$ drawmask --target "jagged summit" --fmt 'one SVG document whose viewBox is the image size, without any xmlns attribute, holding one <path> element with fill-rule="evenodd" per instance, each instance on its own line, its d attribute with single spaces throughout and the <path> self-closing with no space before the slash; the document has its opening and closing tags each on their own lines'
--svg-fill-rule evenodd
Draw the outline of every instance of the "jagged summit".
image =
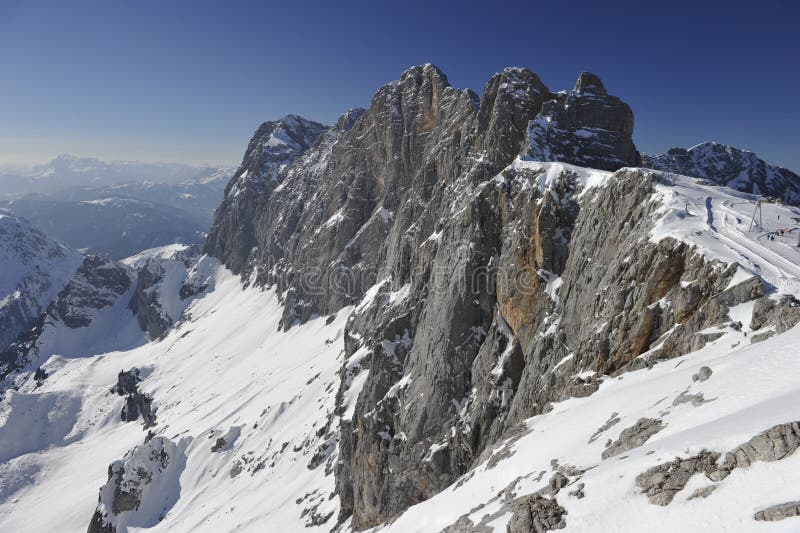
<svg viewBox="0 0 800 533">
<path fill-rule="evenodd" d="M 406 83 L 413 78 L 417 80 L 425 77 L 439 81 L 443 83 L 443 85 L 449 87 L 450 84 L 446 75 L 439 67 L 430 63 L 424 63 L 426 64 L 416 65 L 409 68 L 402 73 L 398 81 L 400 83 Z"/>
<path fill-rule="evenodd" d="M 596 75 L 592 73 L 584 71 L 580 75 L 574 86 L 572 91 L 575 93 L 585 93 L 601 95 L 607 95 L 607 92 L 600 78 Z"/>
<path fill-rule="evenodd" d="M 572 91 L 567 94 L 559 93 L 556 98 L 545 103 L 539 116 L 529 124 L 525 157 L 538 161 L 557 161 L 606 170 L 615 170 L 622 167 L 640 165 L 641 159 L 632 139 L 634 124 L 633 112 L 627 104 L 615 96 L 608 95 L 600 79 L 594 74 L 582 72 Z"/>
<path fill-rule="evenodd" d="M 364 108 L 351 108 L 341 115 L 337 120 L 335 128 L 338 130 L 349 130 L 357 120 L 363 116 L 366 111 Z"/>
<path fill-rule="evenodd" d="M 255 234 L 254 218 L 262 206 L 266 204 L 272 190 L 279 185 L 283 178 L 282 170 L 311 147 L 327 128 L 323 125 L 292 114 L 281 119 L 264 122 L 256 131 L 248 146 L 241 164 L 226 188 L 222 204 L 215 214 L 214 227 L 227 226 L 236 228 L 235 234 L 228 235 L 229 239 L 222 239 L 213 229 L 206 242 L 206 250 L 213 250 L 218 257 L 235 269 L 241 268 L 250 249 L 255 243 Z"/>
<path fill-rule="evenodd" d="M 326 126 L 293 114 L 289 114 L 279 120 L 264 122 L 256 131 L 246 154 L 243 163 L 247 162 L 249 156 L 255 156 L 257 152 L 266 153 L 271 162 L 279 162 L 283 160 L 291 160 L 293 155 L 301 153 L 309 148 Z"/>
<path fill-rule="evenodd" d="M 490 77 L 479 99 L 473 91 L 452 88 L 443 72 L 431 63 L 406 69 L 396 81 L 384 85 L 376 92 L 367 111 L 344 114 L 348 131 L 342 131 L 338 123 L 330 140 L 314 148 L 310 137 L 318 138 L 323 128 L 315 123 L 310 127 L 298 117 L 290 121 L 265 122 L 253 137 L 240 167 L 229 186 L 206 245 L 206 250 L 222 260 L 237 273 L 243 270 L 248 262 L 263 263 L 266 256 L 283 258 L 294 244 L 276 241 L 273 236 L 285 232 L 265 220 L 263 228 L 257 229 L 259 213 L 269 212 L 277 220 L 306 219 L 320 237 L 327 232 L 326 221 L 342 217 L 351 220 L 355 230 L 379 207 L 393 212 L 407 188 L 419 192 L 423 201 L 428 201 L 443 184 L 451 184 L 463 175 L 473 184 L 493 176 L 520 154 L 539 161 L 556 161 L 609 170 L 639 164 L 639 156 L 632 141 L 633 115 L 629 107 L 616 97 L 605 95 L 601 81 L 591 74 L 582 73 L 572 94 L 555 94 L 527 67 L 510 67 Z M 319 203 L 316 209 L 298 214 L 280 213 L 267 206 L 273 191 L 289 174 L 297 184 L 304 181 L 306 152 L 311 160 L 325 160 L 327 165 L 314 167 L 314 180 L 332 184 L 345 183 L 372 191 L 358 200 L 334 189 L 318 193 L 312 200 Z M 354 233 L 341 242 L 349 244 L 347 252 L 338 245 L 310 262 L 327 256 L 327 265 L 339 255 L 344 264 L 361 261 Z M 298 123 L 314 135 L 297 142 L 293 133 Z M 315 306 L 312 297 L 302 299 L 309 310 Z"/>
</svg>

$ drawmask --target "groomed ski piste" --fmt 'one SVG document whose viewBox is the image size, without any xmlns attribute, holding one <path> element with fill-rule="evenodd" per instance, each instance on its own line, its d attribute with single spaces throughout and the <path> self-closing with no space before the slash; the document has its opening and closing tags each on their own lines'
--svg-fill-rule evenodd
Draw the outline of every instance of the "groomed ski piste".
<svg viewBox="0 0 800 533">
<path fill-rule="evenodd" d="M 85 531 L 98 505 L 99 490 L 107 483 L 109 466 L 143 443 L 148 433 L 140 421 L 124 422 L 119 418 L 125 399 L 111 391 L 121 371 L 140 369 L 140 391 L 153 397 L 158 422 L 150 429 L 171 442 L 171 467 L 144 492 L 139 508 L 117 516 L 116 531 L 331 531 L 339 509 L 330 464 L 336 460 L 336 397 L 342 365 L 344 331 L 350 308 L 341 309 L 332 320 L 322 316 L 283 332 L 277 327 L 283 311 L 275 291 L 243 286 L 241 280 L 220 266 L 213 273 L 213 290 L 194 301 L 164 339 L 117 351 L 61 354 L 54 344 L 43 367 L 50 376 L 39 387 L 32 378 L 17 390 L 7 390 L 0 408 L 0 531 Z M 800 420 L 800 326 L 754 344 L 750 303 L 731 309 L 730 323 L 719 328 L 723 335 L 693 353 L 605 380 L 594 394 L 553 404 L 553 411 L 526 420 L 525 428 L 503 443 L 454 485 L 375 530 L 410 532 L 440 531 L 465 515 L 495 531 L 504 531 L 512 513 L 503 507 L 504 492 L 519 496 L 543 489 L 557 470 L 567 467 L 576 472 L 557 500 L 567 510 L 566 531 L 799 531 L 797 517 L 777 522 L 753 521 L 754 513 L 777 504 L 800 500 L 800 453 L 772 462 L 756 462 L 716 482 L 696 473 L 667 506 L 650 504 L 635 478 L 654 466 L 707 451 L 724 454 L 775 425 Z M 663 203 L 650 238 L 673 237 L 693 244 L 706 257 L 740 264 L 735 283 L 757 274 L 773 288 L 771 296 L 800 295 L 800 250 L 797 246 L 797 208 L 762 202 L 760 226 L 750 228 L 758 197 L 659 172 L 662 179 L 652 200 Z M 660 419 L 664 427 L 640 446 L 603 460 L 604 445 L 642 418 Z M 713 371 L 708 380 L 693 380 L 703 366 Z M 699 401 L 675 401 L 683 395 Z"/>
</svg>

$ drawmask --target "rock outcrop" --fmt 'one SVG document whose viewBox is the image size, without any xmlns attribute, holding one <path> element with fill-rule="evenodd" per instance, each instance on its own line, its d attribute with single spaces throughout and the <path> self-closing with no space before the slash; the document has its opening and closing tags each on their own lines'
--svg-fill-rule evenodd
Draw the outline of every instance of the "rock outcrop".
<svg viewBox="0 0 800 533">
<path fill-rule="evenodd" d="M 673 461 L 652 467 L 638 476 L 635 481 L 651 503 L 663 506 L 670 504 L 677 493 L 681 491 L 696 473 L 701 473 L 714 482 L 719 482 L 728 477 L 733 470 L 748 467 L 754 462 L 761 461 L 771 462 L 781 460 L 793 454 L 800 446 L 800 422 L 791 422 L 775 426 L 755 436 L 747 442 L 726 453 L 720 464 L 720 453 L 704 451 L 695 456 L 683 459 L 677 458 Z"/>
<path fill-rule="evenodd" d="M 88 528 L 88 533 L 112 533 L 127 531 L 129 527 L 149 528 L 158 524 L 176 501 L 180 492 L 179 478 L 186 461 L 185 450 L 189 442 L 185 439 L 178 443 L 161 436 L 156 436 L 129 451 L 122 460 L 116 461 L 109 466 L 107 483 L 100 489 L 98 505 Z"/>
<path fill-rule="evenodd" d="M 779 521 L 787 518 L 800 516 L 800 501 L 794 501 L 780 504 L 769 507 L 754 514 L 754 519 L 757 521 Z"/>
<path fill-rule="evenodd" d="M 623 430 L 620 434 L 617 440 L 612 443 L 602 454 L 602 459 L 607 459 L 641 446 L 651 437 L 657 433 L 665 427 L 662 421 L 657 419 L 641 418 L 632 426 Z"/>
<path fill-rule="evenodd" d="M 207 262 L 208 258 L 202 258 L 199 246 L 182 246 L 176 245 L 144 252 L 125 261 L 137 274 L 135 290 L 130 302 L 129 307 L 135 315 L 142 330 L 147 332 L 150 339 L 161 339 L 179 318 L 191 299 L 200 295 L 208 289 L 210 283 L 209 276 L 191 276 L 202 269 L 202 262 Z"/>
<path fill-rule="evenodd" d="M 617 97 L 609 95 L 600 79 L 594 74 L 583 71 L 572 90 L 567 94 L 560 93 L 557 99 L 548 101 L 537 118 L 529 125 L 526 155 L 536 161 L 557 161 L 606 170 L 616 170 L 624 166 L 640 166 L 641 158 L 632 140 L 634 117 L 630 107 Z"/>
<path fill-rule="evenodd" d="M 246 151 L 241 165 L 227 186 L 222 204 L 216 211 L 214 225 L 206 242 L 206 250 L 223 261 L 234 272 L 240 273 L 252 248 L 256 246 L 254 221 L 263 209 L 271 193 L 281 182 L 285 167 L 310 148 L 326 128 L 322 125 L 291 114 L 282 119 L 263 123 L 256 131 Z"/>
<path fill-rule="evenodd" d="M 140 391 L 138 385 L 141 380 L 139 368 L 132 368 L 131 370 L 125 371 L 121 371 L 118 375 L 117 383 L 112 387 L 111 392 L 125 397 L 125 403 L 121 412 L 121 419 L 126 422 L 132 422 L 141 418 L 145 428 L 149 428 L 155 425 L 156 421 L 156 410 L 153 404 L 153 400 L 151 396 Z"/>
</svg>

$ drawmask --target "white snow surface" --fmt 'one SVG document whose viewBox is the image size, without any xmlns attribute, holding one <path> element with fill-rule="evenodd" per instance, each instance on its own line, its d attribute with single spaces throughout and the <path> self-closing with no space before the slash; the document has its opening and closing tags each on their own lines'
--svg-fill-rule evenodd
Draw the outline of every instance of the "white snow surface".
<svg viewBox="0 0 800 533">
<path fill-rule="evenodd" d="M 216 271 L 216 290 L 190 305 L 191 319 L 185 320 L 162 341 L 144 344 L 134 349 L 68 359 L 54 355 L 45 366 L 51 376 L 35 391 L 31 382 L 16 392 L 7 391 L 0 414 L 0 531 L 38 531 L 86 531 L 97 503 L 98 491 L 106 482 L 108 465 L 142 442 L 146 433 L 140 422 L 123 423 L 119 418 L 124 399 L 110 392 L 119 372 L 137 366 L 145 377 L 139 388 L 154 397 L 157 410 L 157 433 L 185 446 L 186 461 L 177 483 L 174 504 L 148 531 L 265 531 L 330 530 L 325 527 L 305 529 L 300 515 L 305 504 L 320 502 L 320 514 L 335 511 L 338 499 L 327 499 L 334 486 L 333 474 L 326 476 L 324 464 L 311 471 L 307 466 L 316 446 L 315 434 L 333 410 L 342 350 L 341 336 L 349 309 L 343 310 L 329 326 L 321 318 L 283 333 L 276 333 L 282 310 L 274 293 L 242 288 L 240 279 L 221 268 Z M 238 426 L 242 432 L 233 445 L 219 453 L 210 452 L 216 438 Z M 236 459 L 265 464 L 256 472 L 245 470 L 233 479 L 229 474 Z M 295 500 L 314 492 L 301 506 Z"/>
<path fill-rule="evenodd" d="M 651 233 L 652 240 L 656 242 L 666 237 L 671 237 L 693 244 L 706 258 L 738 263 L 741 270 L 735 280 L 742 281 L 753 276 L 758 276 L 776 289 L 777 293 L 800 294 L 800 226 L 800 209 L 784 204 L 761 202 L 759 214 L 755 206 L 760 197 L 727 188 L 705 184 L 700 180 L 675 174 L 659 173 L 669 181 L 656 186 L 657 193 L 654 200 L 662 203 L 660 218 Z"/>
<path fill-rule="evenodd" d="M 0 531 L 85 531 L 97 505 L 100 488 L 106 485 L 109 465 L 127 456 L 136 463 L 146 432 L 140 423 L 119 420 L 124 398 L 110 392 L 120 371 L 138 367 L 143 379 L 139 390 L 152 396 L 156 409 L 159 446 L 180 451 L 181 459 L 158 484 L 158 499 L 148 495 L 141 512 L 126 515 L 118 524 L 126 531 L 277 531 L 330 531 L 338 511 L 333 474 L 325 475 L 326 465 L 307 467 L 315 451 L 335 462 L 336 438 L 316 435 L 325 424 L 337 429 L 339 420 L 333 413 L 340 369 L 346 370 L 343 416 L 350 417 L 369 370 L 362 368 L 372 349 L 364 345 L 344 364 L 343 331 L 352 307 L 341 310 L 329 325 L 322 317 L 284 332 L 278 330 L 282 309 L 276 293 L 242 286 L 240 279 L 212 261 L 203 262 L 192 274 L 209 280 L 209 292 L 190 303 L 177 324 L 162 341 L 146 342 L 140 338 L 100 347 L 103 332 L 114 331 L 131 316 L 113 306 L 93 321 L 94 333 L 84 338 L 58 338 L 67 334 L 56 327 L 43 355 L 49 377 L 38 388 L 31 379 L 14 391 L 7 391 L 0 405 Z M 497 443 L 497 451 L 506 444 L 511 453 L 492 466 L 484 460 L 445 491 L 413 507 L 376 531 L 437 532 L 467 513 L 475 522 L 501 508 L 497 493 L 512 484 L 517 497 L 540 490 L 553 474 L 552 460 L 584 469 L 585 498 L 568 496 L 569 486 L 556 497 L 567 510 L 565 531 L 771 531 L 800 531 L 800 517 L 772 523 L 753 521 L 754 513 L 769 506 L 800 499 L 800 452 L 775 463 L 760 463 L 732 472 L 708 498 L 687 499 L 694 490 L 713 483 L 697 474 L 666 508 L 651 504 L 634 483 L 637 475 L 658 464 L 706 450 L 726 452 L 776 424 L 800 420 L 800 326 L 753 345 L 750 327 L 751 302 L 732 308 L 729 318 L 742 323 L 741 330 L 723 326 L 721 337 L 693 353 L 614 378 L 605 376 L 596 394 L 555 403 L 552 412 L 527 419 L 525 433 L 515 442 Z M 661 202 L 651 239 L 674 237 L 696 245 L 700 254 L 739 264 L 738 283 L 758 274 L 781 293 L 800 294 L 796 229 L 768 241 L 766 234 L 791 223 L 796 209 L 764 203 L 762 228 L 748 232 L 754 197 L 696 183 L 693 179 L 668 174 L 669 182 L 658 186 L 654 201 Z M 604 444 L 643 417 L 660 418 L 666 426 L 642 446 L 603 461 Z M 545 190 L 564 169 L 575 171 L 583 191 L 604 184 L 611 174 L 557 163 L 519 161 L 515 164 L 544 169 L 534 185 Z M 407 286 L 390 293 L 387 279 L 370 288 L 357 309 L 393 304 L 407 296 Z M 316 514 L 334 514 L 326 524 L 308 528 L 304 510 L 317 503 Z M 704 394 L 707 403 L 673 405 L 674 398 L 684 392 Z M 126 261 L 169 260 L 178 249 L 162 249 Z M 620 421 L 589 444 L 589 438 L 616 412 Z M 692 381 L 702 365 L 714 371 L 706 382 Z M 494 531 L 505 531 L 508 512 L 490 522 Z M 210 450 L 220 436 L 228 443 L 216 453 Z M 398 389 L 414 377 L 405 375 Z M 236 464 L 244 469 L 232 477 Z"/>
<path fill-rule="evenodd" d="M 542 191 L 552 190 L 553 185 L 565 172 L 575 176 L 579 190 L 578 198 L 595 187 L 602 187 L 614 173 L 612 172 L 558 162 L 549 162 L 533 161 L 519 156 L 505 169 L 533 171 L 537 174 L 534 181 L 523 183 L 523 187 L 535 187 Z M 501 174 L 495 180 L 504 180 Z"/>
<path fill-rule="evenodd" d="M 5 347 L 4 341 L 12 342 L 26 324 L 13 317 L 18 317 L 25 321 L 31 321 L 37 318 L 46 308 L 49 303 L 67 284 L 81 265 L 83 258 L 80 254 L 66 248 L 37 230 L 26 220 L 0 211 L 0 324 L 9 330 L 0 331 L 0 351 Z M 6 316 L 11 317 L 8 322 L 4 321 Z"/>
</svg>

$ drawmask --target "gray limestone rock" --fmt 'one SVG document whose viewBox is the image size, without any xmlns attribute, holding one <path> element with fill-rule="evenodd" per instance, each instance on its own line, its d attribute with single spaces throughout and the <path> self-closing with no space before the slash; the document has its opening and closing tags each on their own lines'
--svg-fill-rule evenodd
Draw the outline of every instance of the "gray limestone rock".
<svg viewBox="0 0 800 533">
<path fill-rule="evenodd" d="M 615 96 L 608 95 L 601 81 L 595 74 L 584 72 L 580 76 L 571 92 L 549 101 L 543 106 L 541 114 L 528 127 L 526 155 L 534 160 L 558 161 L 607 170 L 616 170 L 625 166 L 639 166 L 642 160 L 632 141 L 634 119 L 630 107 Z"/>
<path fill-rule="evenodd" d="M 782 333 L 795 325 L 800 319 L 800 302 L 790 295 L 783 295 L 777 300 L 766 297 L 756 300 L 753 310 L 750 327 L 754 331 L 770 328 L 773 330 L 765 333 L 777 334 Z"/>
<path fill-rule="evenodd" d="M 118 375 L 118 380 L 114 387 L 112 387 L 111 392 L 125 397 L 125 403 L 121 412 L 121 419 L 126 422 L 132 422 L 137 420 L 141 417 L 145 428 L 153 427 L 156 423 L 156 410 L 153 404 L 153 399 L 150 395 L 140 392 L 137 385 L 141 381 L 139 368 L 133 368 L 128 371 L 121 371 Z"/>
<path fill-rule="evenodd" d="M 115 533 L 119 531 L 127 531 L 127 526 L 134 519 L 137 527 L 154 527 L 177 500 L 180 490 L 180 475 L 185 466 L 185 451 L 190 439 L 185 439 L 176 444 L 163 436 L 156 436 L 126 453 L 124 458 L 109 465 L 107 483 L 100 489 L 98 506 L 90 522 L 87 533 Z M 147 513 L 137 517 L 137 513 L 141 507 L 147 508 Z M 159 516 L 152 516 L 152 510 L 156 508 L 160 510 Z M 152 491 L 154 485 L 159 488 Z"/>
<path fill-rule="evenodd" d="M 787 518 L 800 516 L 800 501 L 793 502 L 789 502 L 772 506 L 754 514 L 754 520 L 761 521 L 779 521 Z"/>
<path fill-rule="evenodd" d="M 707 367 L 708 366 L 704 366 L 699 369 L 697 373 L 692 376 L 692 381 L 697 382 L 703 382 L 710 378 L 713 372 L 712 372 L 711 368 Z"/>
<path fill-rule="evenodd" d="M 553 499 L 536 494 L 529 497 L 516 500 L 511 508 L 512 514 L 506 529 L 507 533 L 527 533 L 534 532 L 539 533 L 566 528 L 566 510 Z"/>
<path fill-rule="evenodd" d="M 588 442 L 590 444 L 599 438 L 600 435 L 621 421 L 618 415 L 620 413 L 613 412 L 608 420 L 595 431 L 590 438 Z"/>
<path fill-rule="evenodd" d="M 676 494 L 684 488 L 692 476 L 697 473 L 703 473 L 711 479 L 711 474 L 717 471 L 716 462 L 720 454 L 704 452 L 696 456 L 684 459 L 677 458 L 673 461 L 656 466 L 637 476 L 635 481 L 642 491 L 648 498 L 649 502 L 656 505 L 665 506 L 671 503 Z"/>
<path fill-rule="evenodd" d="M 690 500 L 701 498 L 708 498 L 718 487 L 718 485 L 708 485 L 710 486 L 703 487 L 695 490 L 687 499 Z"/>
<path fill-rule="evenodd" d="M 638 475 L 635 481 L 650 502 L 657 505 L 666 506 L 672 501 L 675 495 L 683 489 L 694 474 L 702 473 L 710 480 L 716 482 L 722 481 L 735 469 L 749 467 L 753 462 L 760 461 L 772 462 L 783 459 L 793 454 L 800 445 L 800 422 L 792 422 L 775 426 L 755 436 L 745 443 L 725 454 L 721 463 L 719 453 L 705 451 L 695 456 L 683 459 L 677 458 L 670 462 L 657 465 Z"/>
<path fill-rule="evenodd" d="M 675 398 L 672 403 L 673 406 L 677 406 L 682 404 L 689 403 L 693 406 L 697 407 L 712 400 L 705 400 L 703 393 L 688 394 L 688 391 L 684 391 Z"/>
<path fill-rule="evenodd" d="M 281 183 L 283 169 L 310 148 L 323 132 L 326 126 L 293 115 L 289 115 L 279 120 L 266 122 L 258 128 L 248 146 L 241 165 L 227 186 L 222 204 L 216 211 L 214 224 L 206 242 L 206 251 L 222 260 L 235 272 L 241 272 L 252 248 L 256 246 L 254 221 L 275 188 Z"/>
<path fill-rule="evenodd" d="M 652 436 L 662 430 L 665 426 L 663 422 L 659 419 L 645 418 L 640 418 L 634 425 L 623 430 L 616 441 L 615 441 L 602 452 L 602 459 L 604 460 L 641 446 Z"/>
</svg>

